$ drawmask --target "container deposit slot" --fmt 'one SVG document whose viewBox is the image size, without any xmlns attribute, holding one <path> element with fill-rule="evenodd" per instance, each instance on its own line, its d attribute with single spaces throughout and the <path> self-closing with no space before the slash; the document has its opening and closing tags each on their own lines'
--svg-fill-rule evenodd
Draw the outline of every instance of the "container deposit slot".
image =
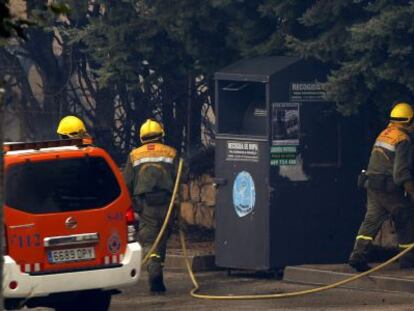
<svg viewBox="0 0 414 311">
<path fill-rule="evenodd" d="M 219 106 L 219 125 L 218 132 L 221 134 L 246 135 L 261 136 L 266 136 L 266 122 L 267 113 L 265 101 L 265 86 L 263 83 L 253 82 L 221 81 L 219 90 L 221 100 L 227 104 Z"/>
</svg>

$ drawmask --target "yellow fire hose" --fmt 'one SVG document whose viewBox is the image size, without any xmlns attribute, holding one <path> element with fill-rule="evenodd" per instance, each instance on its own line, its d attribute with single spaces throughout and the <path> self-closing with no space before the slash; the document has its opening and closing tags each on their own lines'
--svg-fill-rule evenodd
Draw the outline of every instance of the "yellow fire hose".
<svg viewBox="0 0 414 311">
<path fill-rule="evenodd" d="M 214 295 L 202 294 L 196 293 L 200 290 L 200 286 L 197 281 L 188 258 L 187 250 L 186 246 L 184 233 L 180 229 L 180 240 L 185 260 L 187 270 L 193 284 L 194 288 L 190 291 L 190 295 L 195 298 L 201 299 L 218 300 L 247 300 L 270 299 L 276 299 L 300 296 L 324 291 L 338 287 L 356 280 L 380 270 L 402 257 L 409 252 L 414 249 L 414 243 L 407 248 L 385 262 L 369 270 L 332 284 L 306 290 L 286 293 L 264 294 L 242 295 Z M 150 250 L 146 255 L 143 261 L 144 265 L 148 260 L 150 255 L 154 251 L 163 235 L 173 210 L 175 199 L 179 186 L 182 171 L 183 161 L 184 160 L 180 159 L 174 189 L 164 223 L 155 241 Z"/>
<path fill-rule="evenodd" d="M 218 300 L 247 300 L 268 299 L 272 299 L 293 297 L 316 293 L 332 289 L 356 280 L 379 270 L 390 264 L 403 256 L 408 252 L 414 249 L 414 243 L 408 248 L 398 254 L 387 261 L 367 271 L 353 276 L 338 282 L 331 284 L 311 289 L 287 293 L 264 294 L 246 295 L 215 295 L 199 294 L 197 293 L 200 287 L 192 271 L 191 266 L 188 260 L 187 251 L 185 243 L 185 239 L 184 235 L 182 231 L 180 231 L 180 237 L 183 251 L 186 263 L 186 266 L 194 287 L 190 292 L 191 296 L 195 298 L 203 299 Z"/>
</svg>

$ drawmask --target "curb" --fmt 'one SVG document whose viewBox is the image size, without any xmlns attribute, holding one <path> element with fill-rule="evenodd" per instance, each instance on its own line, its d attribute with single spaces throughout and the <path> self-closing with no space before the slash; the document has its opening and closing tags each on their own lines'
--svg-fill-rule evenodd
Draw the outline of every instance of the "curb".
<svg viewBox="0 0 414 311">
<path fill-rule="evenodd" d="M 346 288 L 350 288 L 368 290 L 372 290 L 393 291 L 414 293 L 414 270 L 407 270 L 406 273 L 407 277 L 396 276 L 392 276 L 393 271 L 387 271 L 387 275 L 379 275 L 376 273 L 370 276 L 367 276 L 350 283 L 344 285 L 339 287 Z M 333 270 L 320 269 L 316 266 L 289 266 L 285 268 L 283 280 L 289 282 L 320 285 L 326 285 L 334 283 L 353 276 L 356 274 L 354 273 L 333 271 Z M 337 265 L 340 271 L 345 265 Z"/>
</svg>

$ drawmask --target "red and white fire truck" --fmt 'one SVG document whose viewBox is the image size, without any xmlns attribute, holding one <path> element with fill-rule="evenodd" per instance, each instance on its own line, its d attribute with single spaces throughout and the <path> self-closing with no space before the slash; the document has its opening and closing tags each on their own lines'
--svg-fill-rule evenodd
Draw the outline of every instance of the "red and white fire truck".
<svg viewBox="0 0 414 311">
<path fill-rule="evenodd" d="M 5 196 L 4 203 L 4 236 L 5 246 L 3 284 L 6 308 L 15 308 L 23 306 L 48 306 L 60 310 L 108 310 L 112 296 L 121 287 L 136 284 L 140 273 L 142 249 L 136 239 L 134 214 L 128 192 L 119 169 L 109 155 L 102 149 L 92 145 L 89 138 L 28 143 L 13 143 L 4 145 L 5 158 L 4 177 Z"/>
</svg>

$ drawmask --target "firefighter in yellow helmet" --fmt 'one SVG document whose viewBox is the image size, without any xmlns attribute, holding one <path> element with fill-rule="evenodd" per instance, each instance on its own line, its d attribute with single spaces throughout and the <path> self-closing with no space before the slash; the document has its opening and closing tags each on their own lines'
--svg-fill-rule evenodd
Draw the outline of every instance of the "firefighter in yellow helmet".
<svg viewBox="0 0 414 311">
<path fill-rule="evenodd" d="M 134 208 L 139 217 L 139 222 L 138 235 L 140 242 L 143 246 L 144 252 L 148 252 L 156 238 L 160 230 L 166 215 L 174 184 L 177 153 L 175 149 L 164 144 L 163 139 L 165 134 L 162 126 L 155 120 L 149 119 L 140 127 L 140 137 L 142 146 L 131 151 L 128 157 L 124 172 L 124 177 L 128 188 L 134 203 Z M 150 256 L 147 267 L 149 278 L 150 291 L 154 293 L 164 293 L 166 290 L 163 280 L 163 265 L 165 257 L 167 242 L 170 231 L 170 225 L 154 252 Z"/>
<path fill-rule="evenodd" d="M 386 219 L 390 217 L 394 221 L 397 233 L 399 246 L 402 249 L 407 248 L 409 244 L 414 242 L 414 187 L 411 162 L 412 162 L 412 153 L 411 128 L 414 116 L 413 108 L 408 103 L 400 102 L 395 105 L 391 111 L 389 125 L 378 136 L 373 147 L 369 161 L 365 186 L 367 190 L 367 211 L 357 234 L 354 248 L 349 259 L 349 264 L 358 271 L 362 272 L 370 269 L 368 262 L 368 253 L 373 240 Z M 414 255 L 410 253 L 400 260 L 400 268 L 406 268 L 414 267 Z"/>
<path fill-rule="evenodd" d="M 57 132 L 62 139 L 75 138 L 82 138 L 89 137 L 88 132 L 87 134 L 86 128 L 83 121 L 77 117 L 69 115 L 61 119 L 57 129 Z"/>
</svg>

